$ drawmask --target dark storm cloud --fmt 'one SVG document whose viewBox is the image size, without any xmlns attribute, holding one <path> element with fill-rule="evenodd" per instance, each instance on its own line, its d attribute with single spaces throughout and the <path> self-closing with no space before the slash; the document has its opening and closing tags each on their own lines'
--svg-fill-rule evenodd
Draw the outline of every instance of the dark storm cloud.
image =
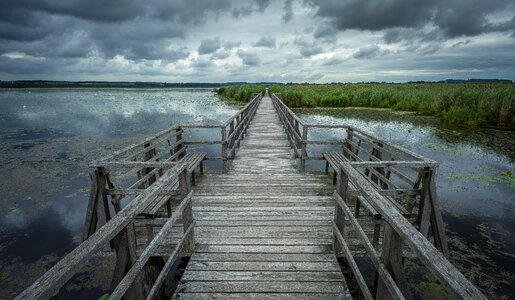
<svg viewBox="0 0 515 300">
<path fill-rule="evenodd" d="M 218 14 L 230 8 L 231 2 L 224 0 L 220 1 L 194 0 L 187 1 L 177 0 L 166 1 L 152 0 L 148 1 L 126 0 L 105 1 L 101 0 L 69 0 L 65 1 L 49 0 L 24 0 L 14 1 L 0 0 L 0 54 L 15 51 L 38 57 L 86 57 L 92 53 L 107 58 L 120 54 L 131 60 L 154 60 L 159 59 L 173 61 L 186 57 L 188 53 L 185 47 L 174 46 L 173 39 L 182 38 L 191 25 L 203 22 L 207 13 Z M 79 42 L 75 37 L 81 37 Z"/>
<path fill-rule="evenodd" d="M 459 0 L 392 0 L 388 1 L 376 0 L 365 1 L 357 0 L 328 0 L 314 1 L 306 0 L 304 2 L 316 8 L 316 15 L 328 19 L 331 25 L 338 30 L 344 30 L 351 29 L 377 31 L 396 28 L 420 28 L 427 24 L 436 26 L 445 36 L 452 37 L 477 35 L 483 33 L 497 31 L 508 31 L 515 30 L 514 22 L 506 22 L 499 24 L 493 24 L 487 19 L 490 14 L 503 11 L 508 8 L 515 15 L 513 0 L 471 0 L 467 1 Z"/>
<path fill-rule="evenodd" d="M 275 48 L 276 44 L 276 39 L 271 37 L 262 37 L 253 45 L 256 47 L 262 47 L 271 48 Z"/>
<path fill-rule="evenodd" d="M 210 54 L 217 51 L 223 45 L 219 37 L 215 38 L 203 40 L 198 48 L 198 53 L 201 54 Z"/>
</svg>

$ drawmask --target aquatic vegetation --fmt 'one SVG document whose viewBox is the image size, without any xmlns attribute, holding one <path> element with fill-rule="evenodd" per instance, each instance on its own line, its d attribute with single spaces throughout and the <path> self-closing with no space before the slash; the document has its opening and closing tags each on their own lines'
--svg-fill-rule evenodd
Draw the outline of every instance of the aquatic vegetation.
<svg viewBox="0 0 515 300">
<path fill-rule="evenodd" d="M 454 298 L 446 291 L 445 287 L 440 284 L 436 282 L 425 282 L 418 284 L 416 287 L 417 292 L 420 294 L 422 299 L 447 299 L 449 300 Z"/>
<path fill-rule="evenodd" d="M 444 83 L 390 84 L 342 84 L 276 85 L 269 86 L 272 93 L 280 93 L 284 102 L 291 107 L 363 107 L 386 108 L 404 111 L 413 111 L 423 115 L 434 116 L 447 123 L 466 124 L 515 130 L 515 85 L 511 83 L 473 83 L 451 84 Z"/>
<path fill-rule="evenodd" d="M 466 181 L 472 180 L 479 181 L 487 182 L 488 183 L 505 184 L 515 189 L 515 176 L 513 176 L 512 171 L 502 171 L 497 176 L 493 176 L 481 175 L 472 172 L 468 174 L 456 173 L 450 173 L 443 175 L 448 179 L 454 179 Z"/>
<path fill-rule="evenodd" d="M 219 88 L 218 95 L 232 99 L 239 102 L 249 102 L 253 93 L 260 93 L 264 91 L 265 87 L 260 85 L 248 84 L 241 85 L 236 85 L 224 87 Z"/>
</svg>

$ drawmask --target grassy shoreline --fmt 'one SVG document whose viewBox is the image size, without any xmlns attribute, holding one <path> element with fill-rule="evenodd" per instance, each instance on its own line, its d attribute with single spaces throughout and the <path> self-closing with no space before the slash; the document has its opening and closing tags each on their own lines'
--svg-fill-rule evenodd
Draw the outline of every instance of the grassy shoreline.
<svg viewBox="0 0 515 300">
<path fill-rule="evenodd" d="M 382 84 L 330 84 L 308 85 L 273 85 L 269 87 L 271 92 L 281 94 L 283 101 L 292 108 L 309 107 L 335 108 L 352 107 L 385 108 L 401 111 L 415 112 L 420 115 L 435 117 L 447 123 L 471 125 L 508 130 L 515 130 L 515 83 L 444 83 Z M 251 90 L 259 93 L 259 86 L 251 85 L 232 86 L 221 91 L 222 95 L 241 101 L 247 101 L 250 96 L 245 99 L 244 91 Z"/>
<path fill-rule="evenodd" d="M 218 89 L 218 95 L 222 97 L 229 98 L 237 102 L 244 103 L 249 102 L 253 93 L 259 93 L 264 91 L 265 87 L 261 85 L 247 84 L 237 85 L 222 87 Z"/>
</svg>

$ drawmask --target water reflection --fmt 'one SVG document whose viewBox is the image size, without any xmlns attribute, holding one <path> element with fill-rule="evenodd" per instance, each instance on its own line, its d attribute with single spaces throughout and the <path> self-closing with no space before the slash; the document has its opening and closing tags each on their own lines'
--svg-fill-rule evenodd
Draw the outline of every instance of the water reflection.
<svg viewBox="0 0 515 300">
<path fill-rule="evenodd" d="M 2 270 L 0 284 L 0 298 L 11 298 L 54 263 L 60 257 L 76 246 L 83 226 L 89 188 L 88 163 L 128 144 L 144 136 L 175 124 L 195 123 L 220 124 L 236 112 L 237 108 L 222 103 L 208 90 L 175 89 L 0 89 L 0 198 L 0 266 Z M 213 155 L 218 151 L 210 148 Z"/>
</svg>

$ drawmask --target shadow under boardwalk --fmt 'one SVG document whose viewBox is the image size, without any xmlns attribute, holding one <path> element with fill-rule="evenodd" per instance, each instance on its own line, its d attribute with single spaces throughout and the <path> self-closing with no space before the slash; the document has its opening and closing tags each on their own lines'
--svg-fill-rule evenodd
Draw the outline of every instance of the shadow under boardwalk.
<svg viewBox="0 0 515 300">
<path fill-rule="evenodd" d="M 326 177 L 299 173 L 282 125 L 269 97 L 263 97 L 260 105 L 237 154 L 225 175 L 205 175 L 194 188 L 193 205 L 194 216 L 197 221 L 195 228 L 196 247 L 174 296 L 181 299 L 247 298 L 272 299 L 280 298 L 311 299 L 332 299 L 351 298 L 332 247 L 332 221 L 335 204 L 332 195 L 334 187 L 328 183 Z"/>
</svg>

